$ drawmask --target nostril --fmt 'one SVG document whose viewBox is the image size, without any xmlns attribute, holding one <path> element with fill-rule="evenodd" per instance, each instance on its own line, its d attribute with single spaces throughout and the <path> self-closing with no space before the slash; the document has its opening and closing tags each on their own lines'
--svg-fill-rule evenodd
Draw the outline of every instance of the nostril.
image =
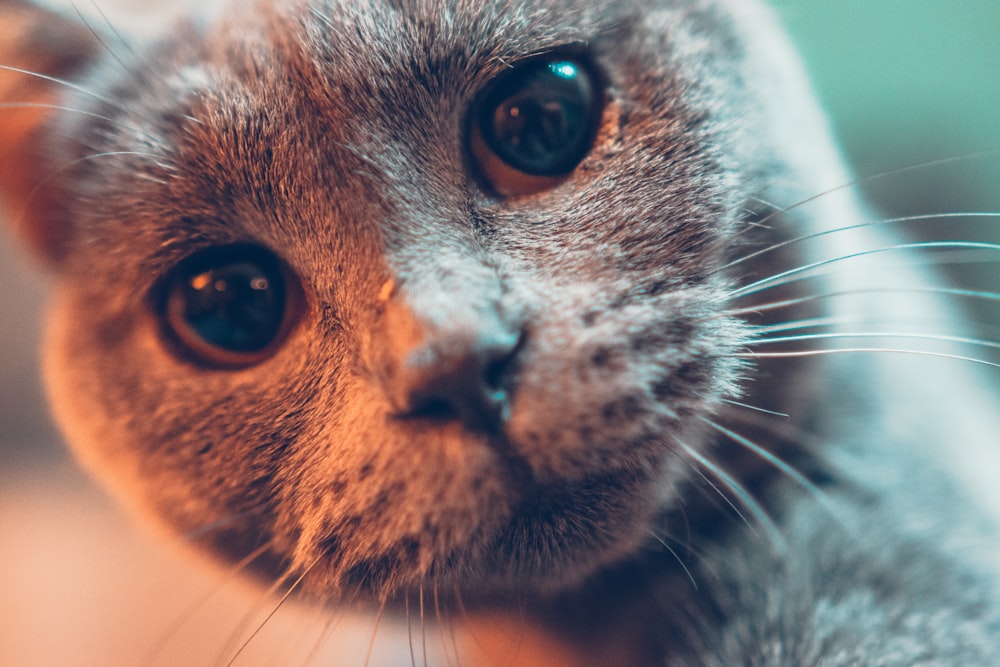
<svg viewBox="0 0 1000 667">
<path fill-rule="evenodd" d="M 439 421 L 448 421 L 459 418 L 458 414 L 451 403 L 443 399 L 427 396 L 421 396 L 419 393 L 411 396 L 411 404 L 410 409 L 406 414 L 407 417 L 428 419 Z"/>
<path fill-rule="evenodd" d="M 501 429 L 509 414 L 509 395 L 513 362 L 522 344 L 522 337 L 505 331 L 472 337 L 446 336 L 434 341 L 411 354 L 399 378 L 405 385 L 406 408 L 404 413 L 405 417 L 460 421 L 469 429 L 481 432 L 495 432 Z"/>
<path fill-rule="evenodd" d="M 506 345 L 499 349 L 495 350 L 495 357 L 486 365 L 483 375 L 483 380 L 487 388 L 502 390 L 509 380 L 513 370 L 514 362 L 523 344 L 525 337 L 523 333 L 513 339 L 513 344 Z"/>
</svg>

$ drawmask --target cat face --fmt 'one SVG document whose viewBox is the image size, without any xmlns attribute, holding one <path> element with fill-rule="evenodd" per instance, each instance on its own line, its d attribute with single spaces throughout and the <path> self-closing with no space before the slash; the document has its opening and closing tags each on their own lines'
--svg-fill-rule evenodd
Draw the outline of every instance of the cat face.
<svg viewBox="0 0 1000 667">
<path fill-rule="evenodd" d="M 655 515 L 675 506 L 691 465 L 680 456 L 683 446 L 701 447 L 703 418 L 737 395 L 741 369 L 733 354 L 747 337 L 744 325 L 726 313 L 725 249 L 743 229 L 739 207 L 759 186 L 754 175 L 772 157 L 753 135 L 755 99 L 736 64 L 742 46 L 722 7 L 710 2 L 618 3 L 606 8 L 554 2 L 488 6 L 448 2 L 358 3 L 330 2 L 235 9 L 176 29 L 171 38 L 94 67 L 69 94 L 69 110 L 43 118 L 45 193 L 55 204 L 33 217 L 60 278 L 49 328 L 47 374 L 56 412 L 79 456 L 111 485 L 177 532 L 194 533 L 213 551 L 238 559 L 261 547 L 260 569 L 306 575 L 303 586 L 323 596 L 384 595 L 429 583 L 470 588 L 564 587 L 637 549 Z"/>
</svg>

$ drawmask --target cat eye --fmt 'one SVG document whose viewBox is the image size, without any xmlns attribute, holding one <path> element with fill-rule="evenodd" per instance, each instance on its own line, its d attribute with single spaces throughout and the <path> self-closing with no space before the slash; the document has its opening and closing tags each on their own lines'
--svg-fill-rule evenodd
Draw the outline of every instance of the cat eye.
<svg viewBox="0 0 1000 667">
<path fill-rule="evenodd" d="M 204 250 L 184 261 L 168 275 L 163 285 L 160 308 L 164 331 L 181 351 L 197 363 L 216 368 L 243 368 L 263 361 L 275 351 L 291 324 L 290 312 L 295 301 L 289 273 L 271 252 L 256 246 L 228 246 Z"/>
<path fill-rule="evenodd" d="M 578 166 L 592 146 L 602 113 L 603 92 L 594 73 L 582 60 L 564 57 L 547 57 L 531 60 L 502 75 L 490 86 L 474 109 L 470 129 L 470 146 L 473 158 L 483 178 L 492 189 L 502 195 L 532 194 L 555 186 Z"/>
</svg>

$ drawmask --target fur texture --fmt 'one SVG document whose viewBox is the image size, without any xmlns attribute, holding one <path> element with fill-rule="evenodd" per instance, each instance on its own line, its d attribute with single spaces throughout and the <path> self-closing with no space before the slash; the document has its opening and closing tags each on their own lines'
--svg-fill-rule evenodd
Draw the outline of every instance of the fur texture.
<svg viewBox="0 0 1000 667">
<path fill-rule="evenodd" d="M 794 58 L 766 8 L 744 0 L 489 3 L 430 1 L 358 3 L 330 1 L 235 4 L 174 27 L 159 41 L 110 56 L 69 21 L 58 21 L 77 41 L 51 38 L 52 19 L 16 2 L 0 5 L 24 29 L 1 50 L 4 102 L 57 104 L 15 121 L 4 115 L 4 189 L 26 233 L 59 275 L 47 340 L 46 373 L 57 417 L 79 458 L 130 503 L 177 533 L 205 532 L 205 549 L 233 562 L 262 547 L 253 567 L 263 578 L 301 578 L 301 589 L 325 601 L 400 605 L 408 595 L 433 590 L 448 604 L 486 612 L 516 608 L 577 646 L 621 644 L 631 664 L 876 665 L 990 664 L 1000 661 L 996 552 L 1000 507 L 981 472 L 996 463 L 1000 393 L 972 365 L 933 358 L 955 353 L 953 340 L 888 336 L 916 315 L 939 322 L 954 318 L 923 271 L 884 268 L 886 248 L 897 244 L 840 185 L 848 181 Z M 539 193 L 504 197 L 485 184 L 469 145 L 469 116 L 486 88 L 513 65 L 552 51 L 592 62 L 605 96 L 594 146 L 575 171 Z M 244 369 L 222 369 L 197 363 L 164 334 L 159 307 L 165 276 L 202 249 L 236 244 L 267 248 L 288 268 L 295 318 L 279 350 Z M 851 327 L 845 315 L 883 337 L 875 347 L 917 349 L 925 355 L 827 354 Z M 824 322 L 817 338 L 772 341 L 786 323 Z M 487 372 L 501 399 L 496 407 L 477 393 Z M 89 58 L 38 58 L 67 43 Z M 61 86 L 17 70 L 73 80 Z"/>
</svg>

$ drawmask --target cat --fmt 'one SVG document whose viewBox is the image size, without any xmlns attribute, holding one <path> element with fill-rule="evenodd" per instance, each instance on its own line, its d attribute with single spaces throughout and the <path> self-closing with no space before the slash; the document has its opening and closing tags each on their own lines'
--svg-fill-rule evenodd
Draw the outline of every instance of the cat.
<svg viewBox="0 0 1000 667">
<path fill-rule="evenodd" d="M 568 648 L 577 664 L 682 665 L 943 665 L 1000 663 L 998 571 L 1000 397 L 995 366 L 975 350 L 990 343 L 940 331 L 940 323 L 958 321 L 949 294 L 932 271 L 886 261 L 936 249 L 996 252 L 988 243 L 909 243 L 858 201 L 799 65 L 766 6 L 744 0 L 470 2 L 236 2 L 193 15 L 153 43 L 126 46 L 80 20 L 5 0 L 0 85 L 0 183 L 16 232 L 56 275 L 44 370 L 56 417 L 80 462 L 147 518 L 265 581 L 326 604 L 360 604 L 403 614 L 425 597 L 453 621 L 511 616 Z M 496 646 L 501 664 L 524 646 Z"/>
</svg>

